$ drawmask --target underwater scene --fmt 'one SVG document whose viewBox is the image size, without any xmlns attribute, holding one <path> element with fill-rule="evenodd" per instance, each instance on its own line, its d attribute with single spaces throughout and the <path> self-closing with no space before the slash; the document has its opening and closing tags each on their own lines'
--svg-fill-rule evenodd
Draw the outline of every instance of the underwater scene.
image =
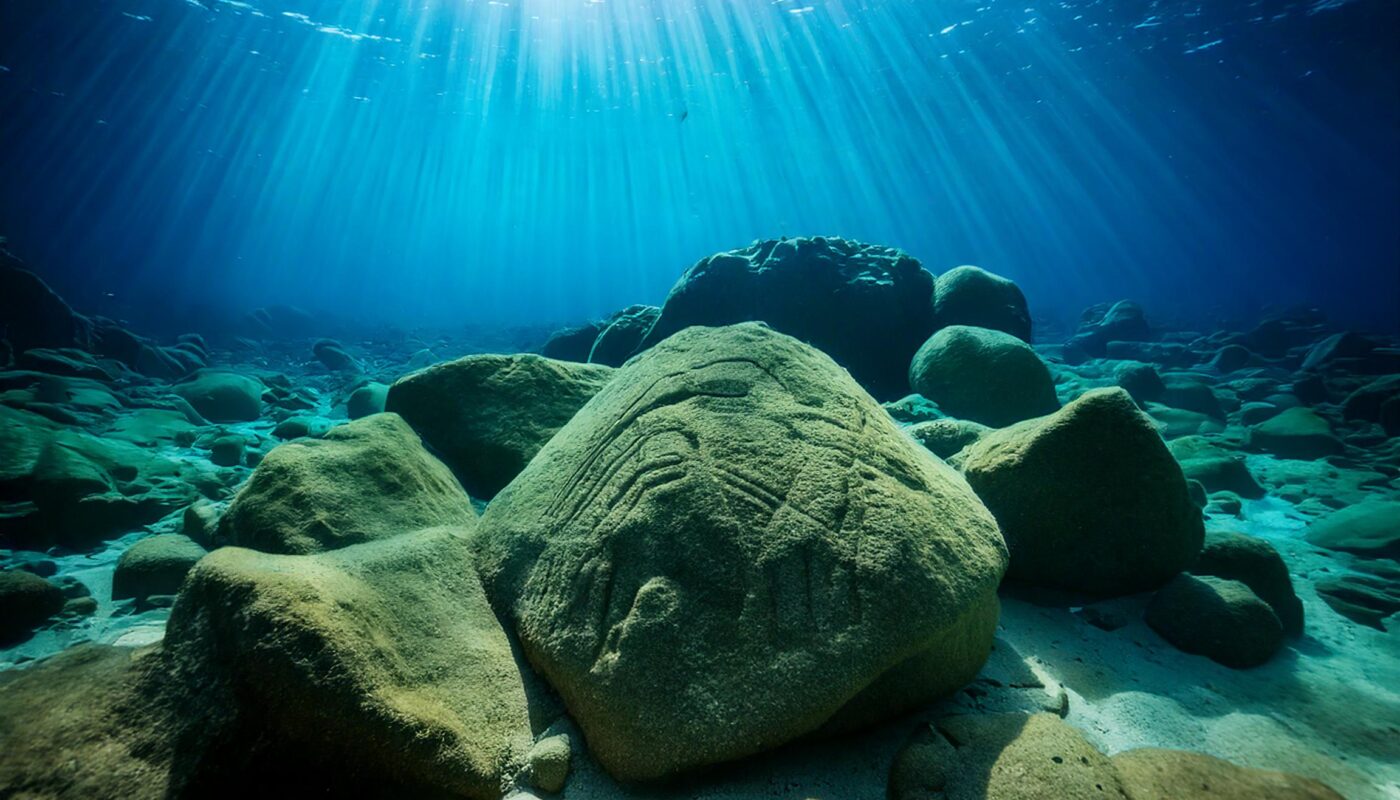
<svg viewBox="0 0 1400 800">
<path fill-rule="evenodd" d="M 1400 2 L 1374 0 L 0 0 L 0 799 L 286 797 L 637 800 L 1400 800 Z"/>
</svg>

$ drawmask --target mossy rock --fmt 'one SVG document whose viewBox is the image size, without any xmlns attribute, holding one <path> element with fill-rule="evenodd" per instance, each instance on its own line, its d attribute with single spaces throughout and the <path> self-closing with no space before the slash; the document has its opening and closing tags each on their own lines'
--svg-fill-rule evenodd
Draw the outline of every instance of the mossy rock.
<svg viewBox="0 0 1400 800">
<path fill-rule="evenodd" d="M 471 494 L 489 498 L 511 481 L 539 451 L 613 375 L 614 370 L 607 366 L 559 361 L 532 354 L 511 355 L 473 355 L 434 366 L 401 378 L 391 387 L 386 408 L 401 415 L 451 467 Z"/>
<path fill-rule="evenodd" d="M 1295 593 L 1287 567 L 1277 550 L 1266 539 L 1225 531 L 1207 531 L 1205 542 L 1197 561 L 1190 570 L 1194 574 L 1212 576 L 1244 583 L 1273 609 L 1288 635 L 1299 635 L 1303 629 L 1304 614 L 1303 605 Z"/>
<path fill-rule="evenodd" d="M 1145 617 L 1148 625 L 1174 646 L 1187 653 L 1205 656 L 1225 666 L 1240 669 L 1258 666 L 1269 661 L 1283 644 L 1284 628 L 1271 607 L 1242 582 L 1206 576 L 1194 576 L 1182 573 L 1162 588 L 1149 603 Z"/>
<path fill-rule="evenodd" d="M 966 265 L 954 268 L 938 276 L 934 284 L 933 304 L 935 325 L 940 328 L 958 325 L 972 326 L 1000 331 L 1026 342 L 1031 342 L 1032 323 L 1024 294 L 1013 281 L 975 266 Z"/>
<path fill-rule="evenodd" d="M 986 434 L 963 454 L 963 469 L 968 481 L 997 518 L 1012 556 L 1008 577 L 1032 585 L 1100 595 L 1128 594 L 1157 587 L 1193 562 L 1205 536 L 1201 514 L 1191 499 L 1186 478 L 1152 425 L 1122 389 L 1112 388 L 1090 391 L 1054 414 Z"/>
<path fill-rule="evenodd" d="M 633 305 L 614 314 L 602 323 L 597 336 L 590 348 L 587 361 L 594 364 L 614 367 L 619 366 L 637 351 L 659 317 L 662 309 L 649 305 Z"/>
<path fill-rule="evenodd" d="M 218 423 L 228 423 L 258 420 L 262 412 L 262 396 L 266 388 L 258 379 L 240 373 L 212 370 L 201 370 L 189 378 L 173 386 L 172 391 L 187 401 L 207 420 Z"/>
<path fill-rule="evenodd" d="M 906 429 L 913 438 L 935 455 L 946 460 L 977 441 L 993 429 L 989 427 L 969 420 L 945 418 L 913 424 Z"/>
<path fill-rule="evenodd" d="M 631 361 L 557 434 L 486 510 L 476 538 L 482 580 L 495 607 L 518 631 L 525 654 L 562 696 L 597 759 L 619 779 L 649 779 L 761 752 L 816 730 L 843 730 L 897 714 L 957 688 L 976 674 L 991 646 L 1005 551 L 993 519 L 960 477 L 903 434 L 884 410 L 826 355 L 763 325 L 743 324 L 722 328 L 690 327 Z"/>
<path fill-rule="evenodd" d="M 63 610 L 65 599 L 61 588 L 42 577 L 23 570 L 0 571 L 0 644 L 10 643 L 27 637 L 32 630 Z"/>
<path fill-rule="evenodd" d="M 909 368 L 909 382 L 914 391 L 930 399 L 951 416 L 997 427 L 1052 413 L 1059 407 L 1052 378 L 1047 367 L 1033 349 L 1012 335 L 992 330 L 967 326 L 951 326 L 940 330 L 927 340 L 915 354 Z"/>
<path fill-rule="evenodd" d="M 144 599 L 152 595 L 172 595 L 178 592 L 185 576 L 208 551 L 187 536 L 179 534 L 160 534 L 140 540 L 122 553 L 116 565 L 112 583 L 112 598 L 116 600 L 128 598 Z"/>
<path fill-rule="evenodd" d="M 355 389 L 348 397 L 346 403 L 347 416 L 352 420 L 360 419 L 386 410 L 386 403 L 389 386 L 375 382 L 371 382 Z"/>
<path fill-rule="evenodd" d="M 1330 423 L 1311 409 L 1300 407 L 1293 407 L 1285 410 L 1273 417 L 1249 428 L 1248 445 L 1253 449 L 1270 453 L 1283 458 L 1308 460 L 1341 453 L 1344 449 L 1343 445 L 1333 432 Z"/>
<path fill-rule="evenodd" d="M 186 764 L 182 778 L 185 796 L 197 796 L 258 780 L 259 759 L 287 762 L 288 752 L 329 771 L 313 778 L 322 785 L 337 785 L 345 771 L 362 777 L 356 795 L 500 798 L 504 784 L 521 769 L 533 735 L 526 684 L 507 637 L 481 590 L 463 532 L 441 527 L 309 556 L 270 555 L 240 548 L 222 548 L 202 560 L 189 576 L 171 614 L 166 641 L 172 682 L 189 708 L 176 746 Z M 383 793 L 385 784 L 399 786 L 398 793 Z"/>
<path fill-rule="evenodd" d="M 449 470 L 424 449 L 416 433 L 395 413 L 376 414 L 332 429 L 321 439 L 298 440 L 275 447 L 260 463 L 220 520 L 218 534 L 221 542 L 273 553 L 305 554 L 393 536 L 427 527 L 444 525 L 473 526 L 476 516 L 468 497 Z"/>
<path fill-rule="evenodd" d="M 1114 755 L 1112 761 L 1131 800 L 1343 800 L 1342 796 L 1327 786 L 1311 778 L 1284 772 L 1247 768 L 1202 753 L 1151 748 L 1139 748 Z"/>
</svg>

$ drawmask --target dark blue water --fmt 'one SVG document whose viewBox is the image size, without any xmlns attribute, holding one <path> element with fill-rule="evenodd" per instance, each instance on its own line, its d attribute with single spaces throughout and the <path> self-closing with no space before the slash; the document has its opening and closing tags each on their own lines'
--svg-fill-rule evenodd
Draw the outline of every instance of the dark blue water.
<svg viewBox="0 0 1400 800">
<path fill-rule="evenodd" d="M 280 301 L 365 319 L 500 322 L 576 319 L 635 302 L 659 302 L 682 269 L 705 254 L 780 235 L 833 234 L 903 247 L 935 272 L 974 262 L 1016 279 L 1040 313 L 1068 313 L 1095 301 L 1134 296 L 1156 315 L 1251 314 L 1267 303 L 1311 302 L 1354 324 L 1395 327 L 1400 286 L 1400 6 L 1391 0 L 1038 2 L 997 0 L 754 1 L 586 0 L 0 0 L 0 235 L 81 308 L 132 318 L 190 319 Z"/>
</svg>

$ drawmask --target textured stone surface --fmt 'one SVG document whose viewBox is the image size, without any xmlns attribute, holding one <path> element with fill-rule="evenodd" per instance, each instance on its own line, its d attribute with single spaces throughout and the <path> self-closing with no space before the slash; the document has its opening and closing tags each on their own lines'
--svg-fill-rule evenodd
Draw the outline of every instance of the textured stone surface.
<svg viewBox="0 0 1400 800">
<path fill-rule="evenodd" d="M 953 417 L 970 420 L 994 427 L 1000 427 L 1054 412 L 1059 406 L 1052 378 L 1046 365 L 1030 347 L 1015 337 L 999 331 L 967 326 L 952 326 L 940 330 L 926 341 L 914 355 L 909 368 L 909 383 L 913 390 L 938 404 L 940 408 Z"/>
<path fill-rule="evenodd" d="M 1005 552 L 993 519 L 956 473 L 916 446 L 833 361 L 811 348 L 758 324 L 684 330 L 631 362 L 571 420 L 489 507 L 476 537 L 483 582 L 496 608 L 517 627 L 526 654 L 561 694 L 598 760 L 618 777 L 641 780 L 759 752 L 821 727 L 847 728 L 904 710 L 963 684 L 975 674 L 990 648 Z"/>
</svg>

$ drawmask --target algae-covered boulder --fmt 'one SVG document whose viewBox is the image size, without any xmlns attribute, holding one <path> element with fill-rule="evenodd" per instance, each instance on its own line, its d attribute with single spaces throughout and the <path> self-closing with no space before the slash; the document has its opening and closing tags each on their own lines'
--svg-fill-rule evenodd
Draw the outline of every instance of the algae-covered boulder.
<svg viewBox="0 0 1400 800">
<path fill-rule="evenodd" d="M 481 577 L 494 606 L 516 627 L 528 658 L 559 692 L 600 762 L 618 778 L 645 779 L 760 752 L 822 727 L 841 730 L 901 712 L 961 685 L 975 675 L 991 646 L 1005 552 L 994 521 L 960 477 L 905 436 L 881 407 L 826 355 L 759 324 L 684 330 L 631 361 L 557 434 L 487 509 L 476 538 Z"/>
<path fill-rule="evenodd" d="M 1343 800 L 1342 796 L 1327 786 L 1313 779 L 1285 772 L 1247 768 L 1201 753 L 1151 748 L 1141 748 L 1117 754 L 1111 759 L 1130 800 Z"/>
<path fill-rule="evenodd" d="M 355 389 L 348 397 L 346 401 L 346 409 L 347 415 L 351 420 L 355 420 L 385 411 L 389 386 L 375 382 L 371 382 Z"/>
<path fill-rule="evenodd" d="M 691 325 L 715 326 L 753 320 L 765 322 L 775 329 L 821 349 L 849 371 L 872 394 L 884 401 L 907 394 L 907 369 L 912 355 L 933 331 L 933 278 L 915 259 L 897 249 L 836 238 L 814 237 L 761 241 L 743 249 L 712 255 L 696 263 L 673 285 L 657 321 L 641 346 L 646 348 Z"/>
<path fill-rule="evenodd" d="M 1226 666 L 1239 669 L 1257 666 L 1267 662 L 1283 644 L 1284 630 L 1276 613 L 1243 582 L 1206 576 L 1195 576 L 1183 573 L 1164 586 L 1149 603 L 1145 618 L 1149 626 L 1174 646 L 1185 652 L 1205 656 Z"/>
<path fill-rule="evenodd" d="M 1287 634 L 1296 635 L 1302 632 L 1304 615 L 1302 603 L 1295 593 L 1287 567 L 1277 550 L 1266 540 L 1251 536 L 1223 531 L 1211 531 L 1206 534 L 1205 542 L 1197 561 L 1191 568 L 1192 573 L 1242 582 L 1273 609 Z"/>
<path fill-rule="evenodd" d="M 1307 407 L 1295 407 L 1287 409 L 1249 429 L 1248 444 L 1252 449 L 1264 451 L 1285 458 L 1309 460 L 1340 453 L 1344 450 L 1342 443 L 1334 434 L 1328 421 Z"/>
<path fill-rule="evenodd" d="M 173 386 L 171 390 L 190 403 L 204 418 L 217 423 L 227 423 L 257 420 L 262 414 L 262 396 L 266 387 L 256 378 L 233 372 L 210 370 L 201 370 L 189 378 Z"/>
<path fill-rule="evenodd" d="M 370 796 L 462 796 L 494 800 L 502 794 L 503 779 L 521 767 L 532 738 L 525 686 L 505 633 L 484 596 L 473 569 L 467 543 L 456 529 L 432 529 L 309 556 L 270 555 L 239 548 L 224 548 L 208 555 L 190 574 L 171 614 L 166 641 L 174 674 L 193 694 L 189 701 L 207 714 L 189 719 L 178 748 L 191 763 L 185 776 L 187 797 L 223 789 L 227 781 L 245 782 L 260 749 L 286 750 L 373 778 L 359 789 Z M 398 794 L 379 794 L 369 789 L 375 781 L 391 781 L 402 788 Z"/>
<path fill-rule="evenodd" d="M 662 309 L 648 305 L 632 305 L 615 313 L 601 323 L 598 333 L 589 350 L 587 361 L 596 364 L 615 367 L 625 362 L 640 346 L 660 315 Z"/>
<path fill-rule="evenodd" d="M 989 433 L 966 451 L 962 469 L 970 484 L 998 520 L 1011 553 L 1010 578 L 1040 586 L 1105 595 L 1132 593 L 1158 586 L 1189 565 L 1201 547 L 1204 533 L 1201 515 L 1190 499 L 1186 478 L 1150 422 L 1122 389 L 1092 390 L 1054 414 Z"/>
<path fill-rule="evenodd" d="M 915 423 L 907 428 L 909 435 L 935 455 L 945 460 L 977 441 L 993 429 L 976 422 L 950 418 Z"/>
<path fill-rule="evenodd" d="M 1085 740 L 1078 731 L 1053 714 L 996 713 L 946 717 L 930 725 L 923 725 L 897 754 L 889 775 L 888 798 L 895 800 L 1129 800 L 1110 759 Z"/>
<path fill-rule="evenodd" d="M 173 595 L 178 591 L 186 575 L 200 559 L 206 555 L 206 550 L 187 536 L 179 534 L 161 534 L 137 541 L 119 557 L 113 577 L 112 599 L 136 598 L 143 599 L 152 595 Z"/>
<path fill-rule="evenodd" d="M 1317 546 L 1354 553 L 1365 557 L 1400 559 L 1400 501 L 1376 498 L 1369 498 L 1355 504 L 1338 510 L 1312 523 L 1305 534 L 1307 540 Z"/>
<path fill-rule="evenodd" d="M 5 644 L 24 637 L 37 626 L 61 611 L 65 600 L 61 588 L 42 577 L 23 570 L 0 571 L 0 644 Z"/>
<path fill-rule="evenodd" d="M 401 378 L 390 388 L 387 409 L 402 416 L 456 473 L 470 493 L 489 498 L 513 479 L 548 440 L 611 378 L 614 370 L 606 366 L 559 361 L 531 354 L 512 355 L 475 355 L 439 364 Z"/>
<path fill-rule="evenodd" d="M 1032 324 L 1024 295 L 1014 282 L 976 266 L 964 265 L 939 275 L 934 284 L 934 311 L 935 325 L 940 328 L 956 325 L 973 326 L 1001 331 L 1027 342 L 1031 340 Z"/>
<path fill-rule="evenodd" d="M 1049 370 L 1034 350 L 1016 337 L 999 331 L 967 326 L 951 326 L 938 331 L 917 350 L 909 367 L 909 383 L 914 391 L 930 399 L 951 416 L 998 427 L 1054 412 L 1059 406 Z"/>
<path fill-rule="evenodd" d="M 1207 438 L 1199 436 L 1184 436 L 1168 443 L 1168 448 L 1181 465 L 1184 473 L 1188 478 L 1200 481 L 1208 491 L 1231 491 L 1243 498 L 1254 499 L 1262 498 L 1265 492 L 1248 468 L 1242 455 L 1230 451 Z"/>
<path fill-rule="evenodd" d="M 293 441 L 274 448 L 260 463 L 219 522 L 219 538 L 227 543 L 272 553 L 306 554 L 397 535 L 426 527 L 445 525 L 471 526 L 476 518 L 469 498 L 446 467 L 424 449 L 418 437 L 398 415 L 385 412 L 333 428 L 323 438 Z"/>
</svg>

